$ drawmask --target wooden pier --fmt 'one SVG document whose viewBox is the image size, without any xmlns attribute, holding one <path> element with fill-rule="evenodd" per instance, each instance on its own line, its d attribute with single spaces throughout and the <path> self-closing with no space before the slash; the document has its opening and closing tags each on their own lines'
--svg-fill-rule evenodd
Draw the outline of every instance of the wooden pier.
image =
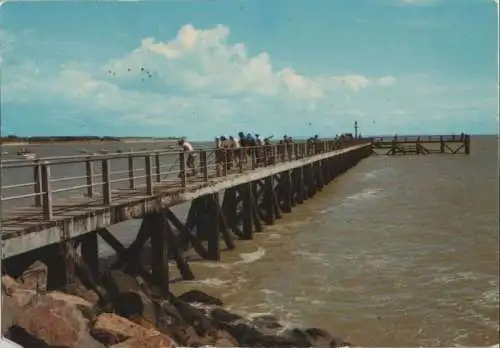
<svg viewBox="0 0 500 348">
<path fill-rule="evenodd" d="M 9 161 L 2 164 L 3 177 L 2 196 L 3 211 L 1 231 L 4 262 L 2 270 L 15 276 L 21 274 L 34 260 L 42 260 L 49 268 L 48 288 L 61 288 L 77 279 L 87 284 L 96 284 L 99 268 L 98 235 L 118 254 L 114 267 L 123 267 L 156 283 L 162 291 L 169 292 L 168 261 L 174 260 L 184 280 L 195 278 L 184 255 L 187 249 L 194 249 L 201 258 L 219 261 L 221 248 L 234 249 L 238 239 L 253 239 L 253 233 L 263 231 L 265 224 L 271 225 L 298 204 L 302 204 L 335 178 L 372 153 L 371 143 L 365 140 L 334 141 L 329 140 L 238 149 L 213 149 L 196 151 L 195 173 L 186 166 L 186 153 L 163 151 L 122 153 L 88 156 L 72 156 L 40 159 L 35 161 Z M 111 225 L 131 219 L 143 219 L 135 241 L 126 248 L 108 229 Z M 185 202 L 192 202 L 187 218 L 184 222 L 172 212 L 171 207 Z M 151 261 L 149 267 L 138 262 L 142 248 L 149 239 L 151 243 Z"/>
<path fill-rule="evenodd" d="M 169 291 L 168 262 L 174 260 L 184 280 L 192 280 L 194 276 L 185 257 L 186 251 L 193 250 L 203 259 L 219 261 L 221 248 L 235 249 L 237 239 L 250 240 L 255 232 L 262 232 L 265 225 L 271 225 L 298 204 L 302 204 L 338 176 L 363 159 L 381 150 L 385 155 L 447 153 L 470 153 L 470 135 L 454 136 L 407 136 L 401 137 L 319 141 L 234 149 L 212 149 L 196 151 L 194 170 L 187 167 L 186 153 L 161 150 L 87 156 L 83 155 L 22 160 L 3 161 L 1 237 L 3 256 L 2 271 L 15 276 L 20 274 L 37 259 L 48 265 L 48 288 L 60 288 L 75 281 L 80 281 L 99 292 L 95 286 L 99 268 L 99 236 L 116 252 L 117 260 L 113 267 L 125 267 L 127 271 L 152 281 L 165 293 Z M 135 240 L 126 248 L 109 230 L 109 226 L 131 219 L 143 219 Z M 173 206 L 191 201 L 185 222 L 171 210 Z M 147 240 L 151 245 L 150 266 L 141 264 L 139 257 Z"/>
<path fill-rule="evenodd" d="M 470 135 L 464 134 L 459 135 L 442 135 L 420 136 L 406 136 L 380 137 L 370 138 L 373 150 L 375 154 L 394 155 L 424 155 L 436 153 L 445 154 L 470 154 Z"/>
</svg>

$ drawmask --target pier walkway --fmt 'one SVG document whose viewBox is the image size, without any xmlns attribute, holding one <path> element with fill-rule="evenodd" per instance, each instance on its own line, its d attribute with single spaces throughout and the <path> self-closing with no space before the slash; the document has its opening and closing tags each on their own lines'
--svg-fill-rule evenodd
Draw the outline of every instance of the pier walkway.
<svg viewBox="0 0 500 348">
<path fill-rule="evenodd" d="M 196 174 L 192 176 L 185 164 L 185 153 L 167 151 L 116 153 L 103 155 L 44 158 L 32 161 L 9 161 L 3 165 L 1 236 L 3 243 L 4 259 L 66 239 L 70 239 L 133 218 L 141 218 L 153 211 L 196 199 L 205 195 L 309 165 L 334 157 L 339 157 L 370 145 L 365 141 L 352 141 L 343 143 L 332 141 L 322 141 L 314 144 L 302 143 L 249 148 L 245 152 L 241 161 L 234 161 L 238 150 L 200 150 L 196 152 Z"/>
</svg>

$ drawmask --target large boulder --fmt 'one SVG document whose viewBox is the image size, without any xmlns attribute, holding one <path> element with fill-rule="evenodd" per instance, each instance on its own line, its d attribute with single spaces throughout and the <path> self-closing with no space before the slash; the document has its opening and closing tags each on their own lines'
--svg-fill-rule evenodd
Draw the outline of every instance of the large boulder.
<svg viewBox="0 0 500 348">
<path fill-rule="evenodd" d="M 120 343 L 132 338 L 139 340 L 151 336 L 157 336 L 161 338 L 166 342 L 172 342 L 172 340 L 167 336 L 154 329 L 141 326 L 127 319 L 111 313 L 103 313 L 97 317 L 96 321 L 93 323 L 92 336 L 108 346 Z"/>
<path fill-rule="evenodd" d="M 3 301 L 1 327 L 1 333 L 6 334 L 8 330 L 13 323 L 14 318 L 19 315 L 21 308 L 28 304 L 36 294 L 35 290 L 28 289 L 8 275 L 4 275 L 1 279 L 2 285 Z"/>
<path fill-rule="evenodd" d="M 177 308 L 168 301 L 159 298 L 154 300 L 150 294 L 152 291 L 148 289 L 146 284 L 142 284 L 134 277 L 120 270 L 111 270 L 104 273 L 102 277 L 102 283 L 107 292 L 108 299 L 114 312 L 119 315 L 143 326 L 151 327 L 155 327 L 161 332 L 170 336 L 173 328 L 177 329 L 185 326 L 185 321 Z"/>
<path fill-rule="evenodd" d="M 103 345 L 97 341 L 90 335 L 88 321 L 84 316 L 80 310 L 81 303 L 77 304 L 78 300 L 58 299 L 51 295 L 42 295 L 36 294 L 29 303 L 20 309 L 13 320 L 8 332 L 8 337 L 15 342 L 20 344 L 25 347 L 43 347 L 76 348 L 84 347 L 89 348 L 103 348 Z"/>
<path fill-rule="evenodd" d="M 1 332 L 4 335 L 8 333 L 7 331 L 13 324 L 15 318 L 20 315 L 22 309 L 36 294 L 34 290 L 21 289 L 16 291 L 9 294 L 10 295 L 4 294 L 2 301 L 2 309 Z"/>
</svg>

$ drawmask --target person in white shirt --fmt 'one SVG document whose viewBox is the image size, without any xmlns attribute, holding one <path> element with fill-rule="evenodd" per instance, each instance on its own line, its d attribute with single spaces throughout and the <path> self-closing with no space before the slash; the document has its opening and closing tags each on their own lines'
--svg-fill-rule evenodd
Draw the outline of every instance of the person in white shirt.
<svg viewBox="0 0 500 348">
<path fill-rule="evenodd" d="M 179 139 L 178 144 L 187 155 L 186 166 L 192 170 L 192 176 L 196 175 L 195 162 L 195 152 L 193 147 L 189 142 L 184 139 Z"/>
<path fill-rule="evenodd" d="M 264 142 L 262 138 L 261 138 L 259 134 L 255 134 L 256 146 L 263 146 L 264 144 Z"/>
</svg>

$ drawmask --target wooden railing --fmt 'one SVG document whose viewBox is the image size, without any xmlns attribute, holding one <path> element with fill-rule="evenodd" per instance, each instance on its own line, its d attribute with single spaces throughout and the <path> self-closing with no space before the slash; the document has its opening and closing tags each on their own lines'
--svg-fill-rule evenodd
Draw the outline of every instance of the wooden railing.
<svg viewBox="0 0 500 348">
<path fill-rule="evenodd" d="M 64 198 L 85 196 L 93 200 L 100 200 L 103 205 L 113 205 L 113 195 L 120 190 L 133 194 L 134 190 L 139 194 L 153 195 L 160 190 L 176 189 L 187 190 L 194 184 L 207 183 L 221 177 L 251 170 L 257 170 L 261 168 L 337 150 L 350 146 L 366 143 L 366 140 L 352 140 L 346 141 L 327 140 L 322 141 L 240 148 L 236 149 L 197 149 L 194 153 L 194 168 L 189 167 L 190 159 L 188 153 L 164 150 L 117 153 L 110 153 L 102 155 L 80 155 L 44 158 L 29 161 L 25 160 L 2 162 L 2 170 L 3 180 L 1 201 L 4 206 L 34 206 L 40 208 L 44 219 L 51 220 L 54 215 L 54 195 Z"/>
<path fill-rule="evenodd" d="M 471 137 L 467 134 L 459 134 L 457 135 L 422 135 L 418 136 L 414 135 L 405 135 L 385 136 L 381 136 L 366 138 L 366 139 L 376 143 L 379 142 L 391 142 L 406 143 L 425 142 L 429 143 L 448 142 L 453 141 L 458 142 L 465 141 Z"/>
</svg>

